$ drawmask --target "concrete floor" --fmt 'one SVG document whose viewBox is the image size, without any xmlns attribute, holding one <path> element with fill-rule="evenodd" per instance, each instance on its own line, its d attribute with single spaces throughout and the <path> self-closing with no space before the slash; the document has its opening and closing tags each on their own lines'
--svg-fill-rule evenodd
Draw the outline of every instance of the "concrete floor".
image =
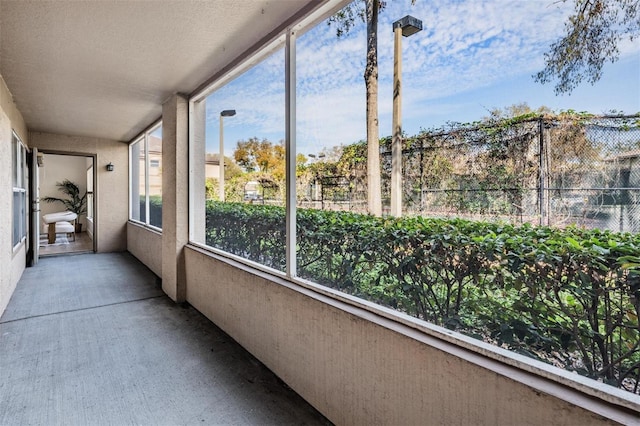
<svg viewBox="0 0 640 426">
<path fill-rule="evenodd" d="M 134 425 L 287 424 L 331 424 L 233 340 L 191 307 L 176 305 L 161 293 L 157 277 L 128 253 L 112 254 L 86 254 L 42 259 L 37 266 L 26 270 L 0 322 L 0 425 Z"/>
</svg>

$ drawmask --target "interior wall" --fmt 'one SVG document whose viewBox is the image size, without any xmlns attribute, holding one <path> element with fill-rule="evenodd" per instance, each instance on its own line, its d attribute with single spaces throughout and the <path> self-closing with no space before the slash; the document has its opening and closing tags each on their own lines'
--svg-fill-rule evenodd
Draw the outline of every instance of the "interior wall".
<svg viewBox="0 0 640 426">
<path fill-rule="evenodd" d="M 28 146 L 28 138 L 27 129 L 23 119 L 13 100 L 12 96 L 1 75 L 0 78 L 0 219 L 0 269 L 0 317 L 4 311 L 24 270 L 26 262 L 26 247 L 24 243 L 14 250 L 12 242 L 13 225 L 12 220 L 13 187 L 12 176 L 12 131 L 16 132 L 23 142 Z"/>
<path fill-rule="evenodd" d="M 627 411 L 610 402 L 616 390 L 602 393 L 602 399 L 592 397 L 558 382 L 545 379 L 547 373 L 533 374 L 436 337 L 308 290 L 301 290 L 267 274 L 245 271 L 235 262 L 223 261 L 203 251 L 188 246 L 185 250 L 187 278 L 187 301 L 237 341 L 335 424 L 363 425 L 376 424 L 435 424 L 540 425 L 610 424 L 612 418 L 626 425 L 638 420 L 639 409 Z"/>
<path fill-rule="evenodd" d="M 96 180 L 93 185 L 97 198 L 94 225 L 94 232 L 97 245 L 97 252 L 125 251 L 127 246 L 126 227 L 128 219 L 128 145 L 120 141 L 96 138 L 60 135 L 37 132 L 31 132 L 29 136 L 32 145 L 40 150 L 61 153 L 70 153 L 88 155 L 96 155 Z M 106 165 L 111 162 L 114 166 L 114 171 L 106 171 Z"/>
<path fill-rule="evenodd" d="M 86 167 L 87 157 L 51 154 L 43 154 L 43 166 L 39 167 L 41 210 L 41 215 L 67 210 L 63 204 L 58 202 L 48 203 L 41 201 L 48 196 L 58 198 L 68 198 L 68 196 L 59 191 L 56 184 L 67 179 L 76 184 L 79 188 L 82 195 L 86 192 Z M 80 222 L 83 226 L 83 230 L 86 230 L 86 215 L 80 216 Z"/>
</svg>

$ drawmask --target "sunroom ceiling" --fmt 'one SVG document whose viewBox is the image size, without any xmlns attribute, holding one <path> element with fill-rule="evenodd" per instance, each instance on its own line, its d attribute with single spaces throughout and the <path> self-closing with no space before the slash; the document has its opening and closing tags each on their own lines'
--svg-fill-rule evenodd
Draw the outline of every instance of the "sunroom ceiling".
<svg viewBox="0 0 640 426">
<path fill-rule="evenodd" d="M 66 1 L 0 0 L 0 71 L 30 130 L 69 135 L 97 137 L 128 141 L 161 115 L 161 103 L 174 93 L 190 93 L 216 72 L 299 12 L 322 2 L 318 0 L 209 0 L 205 1 L 169 0 L 143 1 Z"/>
</svg>

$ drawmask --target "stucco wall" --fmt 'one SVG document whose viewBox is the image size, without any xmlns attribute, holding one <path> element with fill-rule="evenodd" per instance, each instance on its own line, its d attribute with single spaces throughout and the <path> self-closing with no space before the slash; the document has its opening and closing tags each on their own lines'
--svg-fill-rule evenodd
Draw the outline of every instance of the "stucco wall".
<svg viewBox="0 0 640 426">
<path fill-rule="evenodd" d="M 180 95 L 174 95 L 163 103 L 162 130 L 162 144 L 163 166 L 162 176 L 163 196 L 162 221 L 163 226 L 162 251 L 162 289 L 173 300 L 177 302 L 185 302 L 185 272 L 183 249 L 189 238 L 189 182 L 188 103 L 186 98 Z"/>
<path fill-rule="evenodd" d="M 12 97 L 1 76 L 0 77 L 0 219 L 0 269 L 0 317 L 4 311 L 12 295 L 16 285 L 24 270 L 26 260 L 25 243 L 14 250 L 12 242 L 12 204 L 13 200 L 12 183 L 12 130 L 16 132 L 23 142 L 28 145 L 28 135 L 24 121 L 13 101 Z"/>
<path fill-rule="evenodd" d="M 14 102 L 12 96 L 1 75 L 0 76 L 0 107 L 8 119 L 11 124 L 11 128 L 15 131 L 25 144 L 29 145 L 27 127 L 21 114 Z"/>
<path fill-rule="evenodd" d="M 154 272 L 158 277 L 162 277 L 162 234 L 158 232 L 137 224 L 132 223 L 128 223 L 127 228 L 127 250 Z"/>
<path fill-rule="evenodd" d="M 31 145 L 43 151 L 67 152 L 88 155 L 97 155 L 95 167 L 97 168 L 97 176 L 94 189 L 97 199 L 94 226 L 94 234 L 97 244 L 97 252 L 125 251 L 127 246 L 126 227 L 128 216 L 128 145 L 119 141 L 87 137 L 69 136 L 35 132 L 30 132 Z M 110 162 L 114 164 L 114 171 L 110 172 L 106 171 L 106 165 Z"/>
<path fill-rule="evenodd" d="M 500 363 L 397 323 L 344 303 L 262 274 L 251 273 L 189 246 L 186 250 L 187 301 L 230 335 L 270 368 L 298 393 L 336 424 L 362 425 L 379 424 L 409 425 L 426 424 L 482 424 L 501 425 L 546 424 L 563 425 L 608 423 L 608 419 L 579 407 L 581 403 L 602 407 L 588 396 Z M 617 412 L 623 420 L 632 421 L 639 413 Z M 610 417 L 609 405 L 603 411 Z M 553 394 L 563 395 L 563 399 L 555 398 Z"/>
</svg>

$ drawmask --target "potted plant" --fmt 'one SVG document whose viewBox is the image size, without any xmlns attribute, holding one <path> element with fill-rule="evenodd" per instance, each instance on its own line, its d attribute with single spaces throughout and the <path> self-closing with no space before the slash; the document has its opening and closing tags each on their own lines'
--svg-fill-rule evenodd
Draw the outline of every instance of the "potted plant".
<svg viewBox="0 0 640 426">
<path fill-rule="evenodd" d="M 68 198 L 44 197 L 43 201 L 48 203 L 59 202 L 63 204 L 67 210 L 77 214 L 79 219 L 76 222 L 76 234 L 81 232 L 82 225 L 79 220 L 81 215 L 86 214 L 86 192 L 81 196 L 79 187 L 74 183 L 67 179 L 62 182 L 57 182 L 56 185 L 59 191 L 70 197 Z"/>
</svg>

